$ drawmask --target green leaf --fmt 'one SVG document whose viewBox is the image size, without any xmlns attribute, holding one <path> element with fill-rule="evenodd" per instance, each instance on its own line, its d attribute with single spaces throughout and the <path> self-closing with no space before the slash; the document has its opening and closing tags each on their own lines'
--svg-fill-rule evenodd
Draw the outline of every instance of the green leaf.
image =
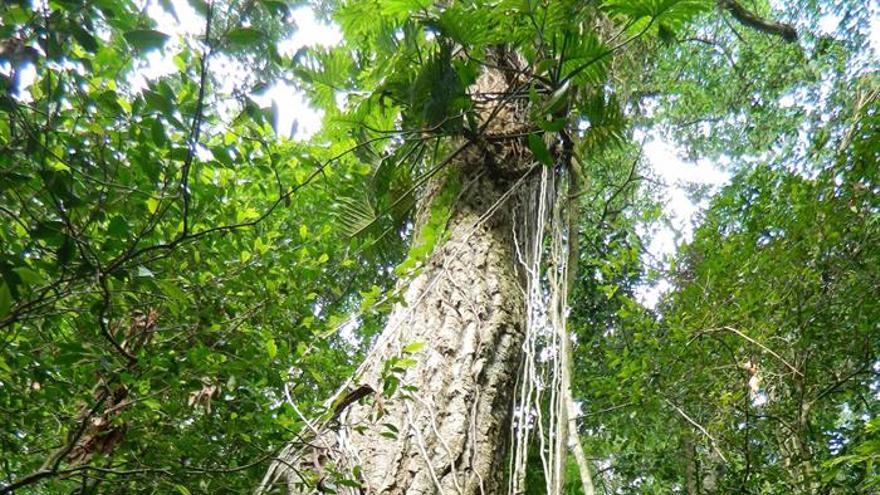
<svg viewBox="0 0 880 495">
<path fill-rule="evenodd" d="M 169 98 L 159 92 L 147 90 L 143 92 L 143 97 L 150 109 L 155 109 L 167 117 L 172 117 L 175 110 L 174 102 Z"/>
<path fill-rule="evenodd" d="M 535 70 L 536 74 L 543 74 L 548 72 L 557 66 L 558 62 L 555 58 L 549 58 L 541 61 L 536 65 Z"/>
<path fill-rule="evenodd" d="M 157 280 L 156 283 L 162 292 L 173 301 L 179 304 L 183 304 L 187 302 L 187 294 L 171 281 L 167 280 Z"/>
<path fill-rule="evenodd" d="M 5 317 L 9 312 L 11 308 L 12 300 L 10 291 L 6 283 L 0 283 L 0 317 Z"/>
<path fill-rule="evenodd" d="M 390 398 L 396 391 L 398 387 L 399 383 L 399 379 L 393 376 L 388 376 L 385 380 L 383 384 L 383 395 Z"/>
<path fill-rule="evenodd" d="M 382 14 L 400 19 L 404 19 L 410 14 L 427 9 L 433 4 L 433 0 L 380 0 L 379 5 Z"/>
<path fill-rule="evenodd" d="M 202 16 L 206 16 L 208 11 L 208 3 L 204 0 L 188 0 L 188 2 L 193 9 Z"/>
<path fill-rule="evenodd" d="M 405 358 L 398 360 L 395 364 L 395 366 L 401 369 L 405 369 L 414 366 L 419 362 L 415 360 L 410 358 Z"/>
<path fill-rule="evenodd" d="M 341 478 L 336 480 L 338 484 L 344 486 L 354 488 L 361 488 L 362 484 L 358 481 L 345 478 Z"/>
<path fill-rule="evenodd" d="M 265 34 L 261 30 L 249 27 L 242 27 L 230 31 L 227 38 L 231 44 L 242 47 L 255 45 L 265 38 Z"/>
<path fill-rule="evenodd" d="M 25 267 L 19 267 L 12 270 L 17 274 L 26 285 L 31 286 L 39 285 L 44 283 L 44 279 L 40 274 L 33 270 L 29 268 Z"/>
<path fill-rule="evenodd" d="M 528 145 L 533 154 L 538 161 L 546 166 L 553 166 L 553 159 L 541 136 L 537 134 L 530 134 L 528 137 Z"/>
<path fill-rule="evenodd" d="M 268 10 L 275 15 L 285 16 L 289 15 L 290 10 L 284 1 L 278 0 L 260 0 L 260 3 Z"/>
<path fill-rule="evenodd" d="M 273 359 L 276 357 L 278 349 L 274 338 L 270 338 L 266 340 L 265 345 L 267 353 L 269 359 Z"/>
<path fill-rule="evenodd" d="M 0 355 L 0 377 L 4 380 L 11 376 L 12 370 L 2 355 Z"/>
<path fill-rule="evenodd" d="M 418 342 L 413 342 L 407 345 L 403 349 L 403 353 L 414 353 L 422 349 L 426 346 L 425 342 L 417 341 Z"/>
<path fill-rule="evenodd" d="M 72 29 L 72 33 L 77 42 L 87 51 L 91 53 L 95 53 L 99 47 L 98 43 L 92 35 L 80 26 L 74 26 Z"/>
<path fill-rule="evenodd" d="M 124 33 L 124 36 L 127 42 L 137 49 L 143 51 L 162 48 L 169 39 L 170 37 L 166 34 L 159 31 L 146 29 L 147 30 L 134 30 Z"/>
<path fill-rule="evenodd" d="M 541 120 L 538 124 L 541 129 L 550 132 L 558 132 L 564 128 L 568 121 L 566 118 L 561 118 L 551 121 Z"/>
</svg>

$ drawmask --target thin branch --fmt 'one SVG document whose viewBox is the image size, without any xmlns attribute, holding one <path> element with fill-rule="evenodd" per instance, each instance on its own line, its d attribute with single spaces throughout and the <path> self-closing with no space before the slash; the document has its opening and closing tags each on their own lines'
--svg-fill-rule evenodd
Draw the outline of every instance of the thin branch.
<svg viewBox="0 0 880 495">
<path fill-rule="evenodd" d="M 39 469 L 29 474 L 24 476 L 0 489 L 0 495 L 12 494 L 17 490 L 26 486 L 34 484 L 44 479 L 58 475 L 62 472 L 59 469 L 61 463 L 64 459 L 73 449 L 79 441 L 90 423 L 91 419 L 102 406 L 110 394 L 104 394 L 82 418 L 79 425 L 76 430 L 71 433 L 66 443 L 54 451 L 45 461 Z"/>
<path fill-rule="evenodd" d="M 636 402 L 627 402 L 627 403 L 615 405 L 607 408 L 602 409 L 598 411 L 590 412 L 581 414 L 572 418 L 575 419 L 585 418 L 590 416 L 599 415 L 636 405 Z"/>
<path fill-rule="evenodd" d="M 719 448 L 718 448 L 716 440 L 712 436 L 705 428 L 690 417 L 679 407 L 668 399 L 663 400 L 678 412 L 678 413 L 710 440 L 711 445 L 720 458 L 726 463 L 728 462 L 726 458 Z"/>
<path fill-rule="evenodd" d="M 203 109 L 208 68 L 208 60 L 212 52 L 210 39 L 212 19 L 213 3 L 208 1 L 206 17 L 205 38 L 206 49 L 200 60 L 200 83 L 195 112 L 191 132 L 188 152 L 181 173 L 181 191 L 183 199 L 183 225 L 181 236 L 186 236 L 189 228 L 189 211 L 190 203 L 189 180 L 189 172 L 194 159 L 199 140 L 203 115 Z"/>
<path fill-rule="evenodd" d="M 749 342 L 759 347 L 777 359 L 799 376 L 803 377 L 803 373 L 771 349 L 740 331 L 730 326 L 724 326 L 713 330 L 724 330 L 729 331 L 738 335 Z"/>
<path fill-rule="evenodd" d="M 869 369 L 871 361 L 867 360 L 859 367 L 828 386 L 824 389 L 810 402 L 813 403 L 836 391 L 847 382 L 853 378 Z"/>
<path fill-rule="evenodd" d="M 107 320 L 112 301 L 111 294 L 107 282 L 106 273 L 99 273 L 98 278 L 98 282 L 102 292 L 102 299 L 97 316 L 99 327 L 102 335 L 106 340 L 110 342 L 114 349 L 128 360 L 130 364 L 134 364 L 137 359 L 120 344 L 114 337 L 110 331 Z"/>
</svg>

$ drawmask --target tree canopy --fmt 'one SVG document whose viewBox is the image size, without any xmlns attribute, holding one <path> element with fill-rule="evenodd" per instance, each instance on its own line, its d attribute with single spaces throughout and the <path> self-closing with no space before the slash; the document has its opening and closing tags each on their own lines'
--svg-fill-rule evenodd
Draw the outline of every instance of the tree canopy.
<svg viewBox="0 0 880 495">
<path fill-rule="evenodd" d="M 858 0 L 321 0 L 13 0 L 0 8 L 0 493 L 243 493 L 253 491 L 282 446 L 311 428 L 310 418 L 328 413 L 325 401 L 361 363 L 407 283 L 443 238 L 456 191 L 445 191 L 426 213 L 417 211 L 426 187 L 470 146 L 493 146 L 478 111 L 487 106 L 470 91 L 481 74 L 517 59 L 516 89 L 487 98 L 527 108 L 528 122 L 511 133 L 542 168 L 571 168 L 571 236 L 577 268 L 567 308 L 573 349 L 573 393 L 581 411 L 573 423 L 592 467 L 597 493 L 870 493 L 880 489 L 880 359 L 880 77 L 877 72 L 880 4 Z M 694 201 L 706 203 L 693 232 L 667 260 L 654 259 L 647 246 L 668 216 L 658 175 L 642 143 L 650 135 L 675 143 L 686 159 L 713 163 L 729 172 L 732 179 L 718 191 L 694 189 Z M 272 87 L 297 88 L 322 115 L 321 128 L 307 137 L 279 127 L 288 100 L 267 102 Z M 307 9 L 341 29 L 342 41 L 291 47 L 295 9 Z M 640 294 L 658 280 L 671 286 L 656 306 L 646 304 Z M 528 493 L 542 493 L 540 458 L 530 458 Z M 566 476 L 568 493 L 582 492 L 573 460 Z"/>
</svg>

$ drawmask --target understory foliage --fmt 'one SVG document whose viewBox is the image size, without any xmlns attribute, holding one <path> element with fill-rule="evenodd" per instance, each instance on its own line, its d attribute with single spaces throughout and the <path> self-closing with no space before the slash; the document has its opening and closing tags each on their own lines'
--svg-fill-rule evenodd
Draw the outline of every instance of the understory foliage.
<svg viewBox="0 0 880 495">
<path fill-rule="evenodd" d="M 253 491 L 281 446 L 305 433 L 308 419 L 327 413 L 325 402 L 360 363 L 404 285 L 443 237 L 455 191 L 446 191 L 413 233 L 418 199 L 436 174 L 455 174 L 447 167 L 461 143 L 480 143 L 482 130 L 469 88 L 503 53 L 523 63 L 522 87 L 494 98 L 521 101 L 529 108 L 528 136 L 515 136 L 541 165 L 577 177 L 571 205 L 577 212 L 577 273 L 569 303 L 574 352 L 574 397 L 581 409 L 575 424 L 599 493 L 869 493 L 879 489 L 880 305 L 880 86 L 877 51 L 869 46 L 870 20 L 880 7 L 865 1 L 561 0 L 357 0 L 306 2 L 275 0 L 14 0 L 0 5 L 0 493 L 243 493 Z M 641 146 L 648 135 L 676 143 L 688 158 L 722 166 L 732 178 L 720 191 L 694 190 L 694 199 L 707 205 L 690 240 L 669 260 L 654 260 L 646 248 L 665 218 L 661 180 Z M 311 136 L 278 128 L 287 102 L 269 102 L 270 89 L 283 82 L 323 115 L 321 128 Z M 295 13 L 309 8 L 342 31 L 339 44 L 295 43 Z M 656 306 L 645 305 L 642 291 L 660 280 L 672 287 Z M 533 458 L 528 493 L 542 493 L 540 459 Z M 572 464 L 565 491 L 580 494 L 581 482 Z M 794 26 L 796 40 L 774 33 L 772 22 Z M 838 28 L 819 32 L 818 20 L 837 19 Z M 764 23 L 747 22 L 732 4 Z"/>
</svg>

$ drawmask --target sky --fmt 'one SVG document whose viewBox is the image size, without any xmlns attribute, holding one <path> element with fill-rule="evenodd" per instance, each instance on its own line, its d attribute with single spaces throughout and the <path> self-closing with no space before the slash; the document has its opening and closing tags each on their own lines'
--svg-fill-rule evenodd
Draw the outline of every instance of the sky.
<svg viewBox="0 0 880 495">
<path fill-rule="evenodd" d="M 695 203 L 687 192 L 687 187 L 692 184 L 697 184 L 710 187 L 714 193 L 729 181 L 729 173 L 708 160 L 690 161 L 681 158 L 681 153 L 674 144 L 658 135 L 648 135 L 643 148 L 643 152 L 654 175 L 662 185 L 659 192 L 665 204 L 664 212 L 667 223 L 653 226 L 650 232 L 646 227 L 639 234 L 647 234 L 647 261 L 658 268 L 667 268 L 667 257 L 674 255 L 680 245 L 691 240 L 697 217 L 701 210 L 708 206 L 705 202 L 699 204 Z M 646 307 L 655 307 L 663 293 L 670 288 L 669 282 L 662 277 L 652 285 L 643 285 L 636 292 L 637 299 Z"/>
</svg>

